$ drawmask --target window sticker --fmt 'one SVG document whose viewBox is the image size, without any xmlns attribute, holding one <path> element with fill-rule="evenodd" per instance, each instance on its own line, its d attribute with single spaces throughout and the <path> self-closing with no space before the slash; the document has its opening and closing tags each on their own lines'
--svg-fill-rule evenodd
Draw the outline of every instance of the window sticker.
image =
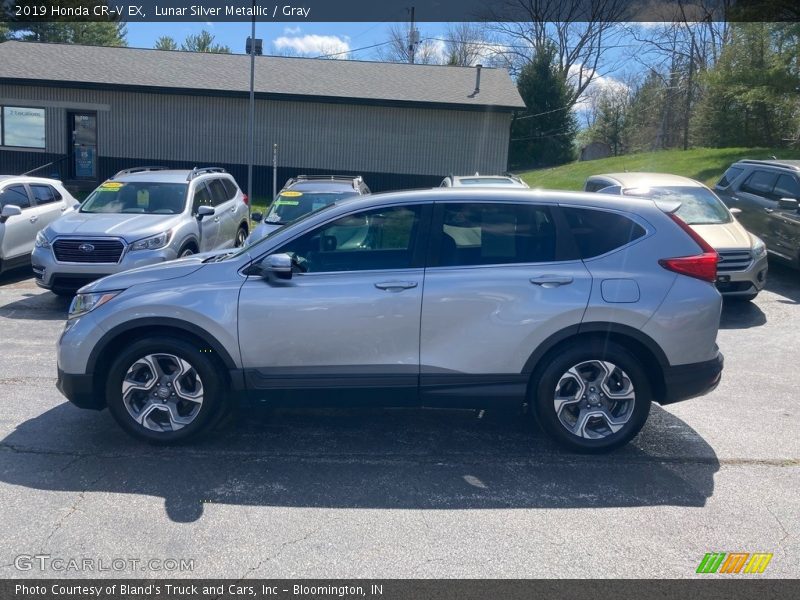
<svg viewBox="0 0 800 600">
<path fill-rule="evenodd" d="M 299 197 L 303 195 L 302 192 L 289 190 L 281 193 L 280 196 L 285 198 L 288 197 Z"/>
<path fill-rule="evenodd" d="M 137 192 L 137 206 L 146 208 L 149 204 L 149 191 L 145 189 L 142 189 Z"/>
<path fill-rule="evenodd" d="M 102 191 L 117 191 L 122 188 L 124 184 L 120 182 L 114 182 L 109 181 L 102 183 L 99 189 Z"/>
<path fill-rule="evenodd" d="M 275 202 L 276 207 L 277 206 L 297 206 L 299 205 L 299 201 L 286 200 L 279 200 Z"/>
</svg>

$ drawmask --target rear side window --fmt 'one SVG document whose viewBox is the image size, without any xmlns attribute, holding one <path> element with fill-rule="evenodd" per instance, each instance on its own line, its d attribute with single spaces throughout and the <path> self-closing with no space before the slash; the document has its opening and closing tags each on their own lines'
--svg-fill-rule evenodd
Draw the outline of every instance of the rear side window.
<svg viewBox="0 0 800 600">
<path fill-rule="evenodd" d="M 30 188 L 35 199 L 37 205 L 41 205 L 51 203 L 61 199 L 60 194 L 55 189 L 48 185 L 31 184 Z"/>
<path fill-rule="evenodd" d="M 550 262 L 556 259 L 556 229 L 549 207 L 528 204 L 466 203 L 443 204 L 443 216 L 438 255 L 438 266 L 463 266 Z"/>
<path fill-rule="evenodd" d="M 29 208 L 31 206 L 29 198 L 24 186 L 20 185 L 12 185 L 5 188 L 5 189 L 0 196 L 0 208 L 7 205 L 15 205 L 23 209 Z"/>
<path fill-rule="evenodd" d="M 727 187 L 743 172 L 744 168 L 732 166 L 726 170 L 722 177 L 717 184 L 718 187 Z"/>
<path fill-rule="evenodd" d="M 742 183 L 742 191 L 762 196 L 767 196 L 771 193 L 777 178 L 776 174 L 766 171 L 756 170 Z"/>
<path fill-rule="evenodd" d="M 774 195 L 780 198 L 787 198 L 800 199 L 800 185 L 795 177 L 783 173 L 778 179 L 774 189 Z"/>
<path fill-rule="evenodd" d="M 214 207 L 227 202 L 230 198 L 227 191 L 221 179 L 213 179 L 207 182 Z"/>
<path fill-rule="evenodd" d="M 233 199 L 237 195 L 238 189 L 236 185 L 232 180 L 225 178 L 220 180 L 225 188 L 228 199 Z"/>
<path fill-rule="evenodd" d="M 575 241 L 582 259 L 587 259 L 605 254 L 621 247 L 645 235 L 645 230 L 641 226 L 621 214 L 593 209 L 564 207 L 562 210 Z"/>
</svg>

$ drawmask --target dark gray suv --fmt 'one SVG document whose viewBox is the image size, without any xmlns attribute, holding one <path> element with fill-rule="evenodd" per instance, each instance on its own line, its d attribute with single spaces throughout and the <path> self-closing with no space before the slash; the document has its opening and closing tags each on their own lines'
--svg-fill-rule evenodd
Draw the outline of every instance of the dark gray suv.
<svg viewBox="0 0 800 600">
<path fill-rule="evenodd" d="M 768 252 L 800 269 L 800 215 L 797 210 L 800 197 L 800 160 L 741 160 L 728 168 L 713 190 L 733 210 L 738 209 L 737 218 L 747 230 L 761 238 L 766 245 Z"/>
</svg>

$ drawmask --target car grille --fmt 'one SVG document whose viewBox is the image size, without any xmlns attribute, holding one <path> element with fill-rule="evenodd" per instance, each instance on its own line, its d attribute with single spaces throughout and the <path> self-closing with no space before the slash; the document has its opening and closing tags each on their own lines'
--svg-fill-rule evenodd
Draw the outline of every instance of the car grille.
<svg viewBox="0 0 800 600">
<path fill-rule="evenodd" d="M 56 259 L 60 262 L 85 263 L 117 263 L 121 257 L 124 247 L 120 240 L 91 240 L 69 239 L 58 239 L 53 244 L 53 248 Z"/>
<path fill-rule="evenodd" d="M 747 269 L 752 261 L 752 258 L 749 250 L 733 250 L 729 251 L 722 251 L 718 252 L 719 256 L 717 271 L 721 273 L 728 272 L 743 271 Z"/>
</svg>

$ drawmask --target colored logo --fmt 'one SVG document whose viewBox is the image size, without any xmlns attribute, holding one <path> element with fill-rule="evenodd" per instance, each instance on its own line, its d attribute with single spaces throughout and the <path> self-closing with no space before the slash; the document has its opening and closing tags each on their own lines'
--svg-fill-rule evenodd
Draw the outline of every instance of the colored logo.
<svg viewBox="0 0 800 600">
<path fill-rule="evenodd" d="M 697 568 L 696 573 L 711 574 L 750 574 L 763 573 L 773 557 L 773 553 L 732 553 L 719 552 L 715 553 L 706 553 Z"/>
</svg>

